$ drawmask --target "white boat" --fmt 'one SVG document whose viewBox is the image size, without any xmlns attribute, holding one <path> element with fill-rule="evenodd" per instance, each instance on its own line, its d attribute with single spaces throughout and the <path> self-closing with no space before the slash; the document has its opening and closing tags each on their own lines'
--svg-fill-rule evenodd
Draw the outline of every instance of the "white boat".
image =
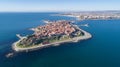
<svg viewBox="0 0 120 67">
<path fill-rule="evenodd" d="M 89 27 L 89 26 L 88 22 L 87 24 L 83 24 L 79 26 L 82 26 Z"/>
<path fill-rule="evenodd" d="M 45 24 L 46 23 L 53 23 L 51 21 L 47 20 L 43 20 Z"/>
<path fill-rule="evenodd" d="M 23 37 L 19 35 L 21 34 L 16 34 L 17 37 L 21 39 Z"/>
</svg>

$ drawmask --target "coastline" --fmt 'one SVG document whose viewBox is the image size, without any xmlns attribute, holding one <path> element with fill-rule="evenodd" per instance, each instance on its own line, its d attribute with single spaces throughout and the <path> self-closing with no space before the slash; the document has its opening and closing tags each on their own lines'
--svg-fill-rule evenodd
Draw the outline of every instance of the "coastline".
<svg viewBox="0 0 120 67">
<path fill-rule="evenodd" d="M 86 40 L 92 38 L 92 35 L 89 33 L 81 29 L 76 25 L 73 26 L 75 27 L 82 31 L 83 33 L 84 31 L 84 36 L 77 37 L 66 40 L 62 41 L 60 41 L 48 44 L 42 45 L 43 44 L 38 45 L 25 48 L 21 48 L 17 46 L 17 42 L 18 43 L 23 39 L 26 37 L 19 38 L 21 39 L 19 40 L 14 43 L 13 42 L 12 48 L 14 51 L 19 52 L 25 52 L 32 51 L 44 48 L 52 46 L 58 46 L 63 43 L 73 42 L 77 42 L 82 40 Z"/>
</svg>

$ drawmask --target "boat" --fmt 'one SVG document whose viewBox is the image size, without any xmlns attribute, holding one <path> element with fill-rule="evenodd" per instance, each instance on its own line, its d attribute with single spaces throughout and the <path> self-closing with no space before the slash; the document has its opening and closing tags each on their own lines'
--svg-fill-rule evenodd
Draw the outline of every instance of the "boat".
<svg viewBox="0 0 120 67">
<path fill-rule="evenodd" d="M 53 23 L 51 21 L 47 20 L 43 20 L 44 23 Z"/>
<path fill-rule="evenodd" d="M 89 27 L 89 26 L 88 22 L 87 24 L 83 24 L 79 26 L 82 26 Z"/>
<path fill-rule="evenodd" d="M 16 34 L 17 37 L 21 39 L 23 37 L 19 35 L 21 34 Z"/>
</svg>

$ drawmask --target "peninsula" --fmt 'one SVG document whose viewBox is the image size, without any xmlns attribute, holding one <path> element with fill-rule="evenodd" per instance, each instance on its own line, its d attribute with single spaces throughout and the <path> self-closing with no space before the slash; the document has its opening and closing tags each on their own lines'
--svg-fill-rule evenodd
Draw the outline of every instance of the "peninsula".
<svg viewBox="0 0 120 67">
<path fill-rule="evenodd" d="M 36 27 L 37 28 L 33 28 L 31 29 L 35 32 L 33 34 L 23 37 L 19 36 L 21 35 L 16 35 L 20 38 L 17 42 L 13 43 L 12 47 L 14 51 L 15 50 L 17 52 L 27 51 L 31 51 L 40 49 L 52 46 L 56 46 L 62 44 L 60 43 L 73 42 L 77 42 L 81 40 L 85 40 L 91 38 L 92 36 L 91 34 L 81 29 L 76 25 L 72 24 L 71 21 L 60 20 L 58 21 L 53 21 L 55 22 L 50 21 L 53 23 L 49 23 L 45 25 Z"/>
<path fill-rule="evenodd" d="M 107 20 L 116 19 L 120 19 L 120 11 L 85 11 L 81 12 L 73 12 L 60 14 L 58 15 L 63 16 L 75 17 L 79 20 Z"/>
</svg>

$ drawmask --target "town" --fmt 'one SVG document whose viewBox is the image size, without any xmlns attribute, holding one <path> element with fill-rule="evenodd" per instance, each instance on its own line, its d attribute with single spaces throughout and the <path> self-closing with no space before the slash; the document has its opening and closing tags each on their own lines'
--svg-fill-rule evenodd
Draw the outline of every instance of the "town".
<svg viewBox="0 0 120 67">
<path fill-rule="evenodd" d="M 55 42 L 64 40 L 72 38 L 79 36 L 83 36 L 85 34 L 73 25 L 72 24 L 70 21 L 59 20 L 61 21 L 54 21 L 51 23 L 49 23 L 45 25 L 36 27 L 37 28 L 33 28 L 31 29 L 35 32 L 33 34 L 28 36 L 19 42 L 19 46 L 22 46 L 23 47 L 36 45 L 43 44 L 43 45 L 48 44 Z"/>
<path fill-rule="evenodd" d="M 58 22 L 49 23 L 46 25 L 37 27 L 35 30 L 35 33 L 34 33 L 36 37 L 40 37 L 38 38 L 45 36 L 50 36 L 48 37 L 55 35 L 63 35 L 61 34 L 69 35 L 76 31 L 74 27 L 71 25 L 70 26 L 70 22 L 66 21 L 56 21 Z"/>
<path fill-rule="evenodd" d="M 30 29 L 35 32 L 33 34 L 22 37 L 18 34 L 17 33 L 17 37 L 21 38 L 20 39 L 12 45 L 13 50 L 20 52 L 21 51 L 30 51 L 38 49 L 40 49 L 51 46 L 55 46 L 60 44 L 62 43 L 73 42 L 77 42 L 81 40 L 85 40 L 91 38 L 92 36 L 91 34 L 81 29 L 76 25 L 74 24 L 70 21 L 63 20 L 60 20 L 56 21 L 49 21 L 52 23 L 48 23 L 44 25 L 41 25 L 35 28 Z"/>
<path fill-rule="evenodd" d="M 105 20 L 116 19 L 120 19 L 120 12 L 118 11 L 90 11 L 92 12 L 88 11 L 89 12 L 85 11 L 87 12 L 74 12 L 61 14 L 60 15 L 64 16 L 75 17 L 79 20 Z"/>
</svg>

